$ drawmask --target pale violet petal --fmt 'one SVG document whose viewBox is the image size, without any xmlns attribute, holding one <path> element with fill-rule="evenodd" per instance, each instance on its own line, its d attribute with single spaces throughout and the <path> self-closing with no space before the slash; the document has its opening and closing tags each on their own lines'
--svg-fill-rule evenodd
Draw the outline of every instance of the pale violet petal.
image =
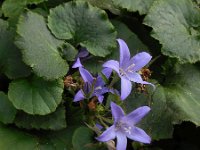
<svg viewBox="0 0 200 150">
<path fill-rule="evenodd" d="M 133 141 L 138 141 L 139 142 L 148 144 L 151 143 L 151 137 L 147 135 L 145 131 L 137 127 L 135 127 L 133 126 L 130 133 L 126 133 L 126 136 L 130 139 L 135 140 Z"/>
<path fill-rule="evenodd" d="M 103 95 L 99 95 L 97 96 L 99 103 L 102 103 L 103 102 L 104 96 Z"/>
<path fill-rule="evenodd" d="M 101 75 L 97 76 L 95 84 L 95 89 L 97 87 L 101 87 L 105 85 L 105 83 L 101 76 L 99 76 Z"/>
<path fill-rule="evenodd" d="M 82 90 L 79 90 L 74 97 L 74 100 L 72 101 L 76 102 L 84 99 L 85 97 Z"/>
<path fill-rule="evenodd" d="M 112 69 L 110 68 L 104 68 L 102 71 L 103 74 L 108 78 L 109 78 L 112 72 Z"/>
<path fill-rule="evenodd" d="M 121 39 L 117 39 L 118 43 L 119 43 L 120 55 L 120 67 L 124 66 L 130 59 L 130 54 L 129 49 L 126 43 L 124 43 L 126 42 Z"/>
<path fill-rule="evenodd" d="M 103 128 L 103 126 L 97 123 L 96 122 L 96 127 L 100 130 L 104 129 Z"/>
<path fill-rule="evenodd" d="M 127 139 L 126 135 L 121 133 L 117 133 L 117 141 L 116 150 L 126 150 L 127 144 Z"/>
<path fill-rule="evenodd" d="M 119 106 L 113 102 L 111 102 L 111 109 L 112 115 L 114 119 L 114 121 L 115 123 L 125 115 L 123 109 Z"/>
<path fill-rule="evenodd" d="M 81 49 L 78 54 L 77 57 L 83 58 L 89 55 L 89 53 L 86 48 L 81 48 Z"/>
<path fill-rule="evenodd" d="M 103 64 L 103 67 L 110 68 L 117 72 L 119 75 L 119 62 L 114 60 L 110 60 L 106 62 Z"/>
<path fill-rule="evenodd" d="M 77 58 L 76 62 L 73 64 L 72 68 L 76 68 L 83 67 L 83 66 L 80 61 L 80 58 Z"/>
<path fill-rule="evenodd" d="M 115 138 L 116 134 L 115 135 L 115 130 L 114 125 L 110 127 L 103 132 L 100 136 L 96 138 L 97 140 L 102 142 L 106 142 Z"/>
<path fill-rule="evenodd" d="M 80 66 L 79 71 L 80 72 L 82 79 L 83 77 L 84 82 L 87 82 L 91 84 L 93 83 L 93 78 L 94 80 L 93 76 L 89 73 L 89 71 L 81 67 Z"/>
<path fill-rule="evenodd" d="M 127 80 L 127 79 L 122 77 L 121 80 L 121 98 L 122 100 L 126 99 L 131 92 L 132 88 L 132 84 L 131 81 Z"/>
<path fill-rule="evenodd" d="M 155 85 L 146 81 L 143 81 L 143 80 L 140 74 L 135 72 L 131 73 L 127 73 L 127 78 L 132 81 L 137 83 L 144 84 L 148 84 L 152 86 L 153 86 L 154 90 L 155 89 Z"/>
<path fill-rule="evenodd" d="M 140 107 L 136 109 L 130 113 L 125 117 L 128 122 L 130 125 L 134 124 L 134 125 L 138 123 L 148 112 L 149 114 L 150 109 L 151 111 L 150 107 L 146 106 L 141 106 L 143 107 Z"/>
<path fill-rule="evenodd" d="M 142 53 L 139 53 L 132 57 L 129 62 L 129 66 L 133 64 L 134 64 L 133 71 L 138 71 L 142 68 L 149 63 L 152 57 L 151 55 L 145 52 L 140 52 Z"/>
</svg>

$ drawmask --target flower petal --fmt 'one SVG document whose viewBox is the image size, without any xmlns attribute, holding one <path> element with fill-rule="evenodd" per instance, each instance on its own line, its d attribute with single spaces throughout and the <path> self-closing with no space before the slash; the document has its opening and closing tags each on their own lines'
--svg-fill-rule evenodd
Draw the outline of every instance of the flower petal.
<svg viewBox="0 0 200 150">
<path fill-rule="evenodd" d="M 104 129 L 103 128 L 103 126 L 97 123 L 96 124 L 95 126 L 100 130 Z"/>
<path fill-rule="evenodd" d="M 145 52 L 142 52 L 137 54 L 131 58 L 129 63 L 131 63 L 128 65 L 135 64 L 134 68 L 133 66 L 133 71 L 138 71 L 147 64 L 148 64 L 152 57 L 151 55 Z"/>
<path fill-rule="evenodd" d="M 101 87 L 105 85 L 105 83 L 101 76 L 97 76 L 95 85 L 95 89 L 97 87 Z"/>
<path fill-rule="evenodd" d="M 125 134 L 119 133 L 117 135 L 117 141 L 116 150 L 126 150 L 127 144 L 127 138 Z"/>
<path fill-rule="evenodd" d="M 121 99 L 123 100 L 131 93 L 132 87 L 132 83 L 128 80 L 127 79 L 122 77 L 121 80 Z"/>
<path fill-rule="evenodd" d="M 106 130 L 98 137 L 96 138 L 97 140 L 102 142 L 106 142 L 115 138 L 116 134 L 115 136 L 115 132 L 114 125 L 110 127 Z"/>
<path fill-rule="evenodd" d="M 109 78 L 112 72 L 112 69 L 110 68 L 104 68 L 102 71 L 103 74 L 108 78 Z"/>
<path fill-rule="evenodd" d="M 151 137 L 147 135 L 145 131 L 137 127 L 133 127 L 130 134 L 128 132 L 126 135 L 127 137 L 135 141 L 137 141 L 143 143 L 147 143 L 147 144 L 151 143 Z"/>
<path fill-rule="evenodd" d="M 83 58 L 89 55 L 89 53 L 86 48 L 81 48 L 81 49 L 78 54 L 77 57 L 79 57 Z"/>
<path fill-rule="evenodd" d="M 82 90 L 79 90 L 74 97 L 74 100 L 72 101 L 76 102 L 84 99 L 85 97 Z"/>
<path fill-rule="evenodd" d="M 98 95 L 97 97 L 99 102 L 102 103 L 102 102 L 104 98 L 104 96 L 102 95 Z"/>
<path fill-rule="evenodd" d="M 140 107 L 136 109 L 130 113 L 126 116 L 126 119 L 129 123 L 130 124 L 132 125 L 133 123 L 134 125 L 137 124 L 148 112 L 149 114 L 150 109 L 151 111 L 150 107 L 146 106 L 141 106 L 143 107 Z"/>
<path fill-rule="evenodd" d="M 83 66 L 80 61 L 80 58 L 77 58 L 76 62 L 73 64 L 72 68 L 76 68 L 83 67 Z"/>
<path fill-rule="evenodd" d="M 113 102 L 111 102 L 111 109 L 112 115 L 114 119 L 114 123 L 115 123 L 125 115 L 124 112 L 121 107 L 117 105 Z"/>
<path fill-rule="evenodd" d="M 93 76 L 89 73 L 90 72 L 85 69 L 81 67 L 80 66 L 79 71 L 80 72 L 82 79 L 83 77 L 84 82 L 87 82 L 91 84 L 93 83 Z"/>
<path fill-rule="evenodd" d="M 124 43 L 126 42 L 121 39 L 117 39 L 118 43 L 119 43 L 120 51 L 120 67 L 124 66 L 124 64 L 126 64 L 130 59 L 130 54 L 129 49 L 126 43 Z"/>
<path fill-rule="evenodd" d="M 134 82 L 142 84 L 148 84 L 151 85 L 155 90 L 155 85 L 146 81 L 143 81 L 143 80 L 140 74 L 139 74 L 135 72 L 131 73 L 128 73 L 127 75 L 128 79 Z"/>
<path fill-rule="evenodd" d="M 114 60 L 110 60 L 106 62 L 103 64 L 103 67 L 110 68 L 117 72 L 119 75 L 119 62 Z"/>
</svg>

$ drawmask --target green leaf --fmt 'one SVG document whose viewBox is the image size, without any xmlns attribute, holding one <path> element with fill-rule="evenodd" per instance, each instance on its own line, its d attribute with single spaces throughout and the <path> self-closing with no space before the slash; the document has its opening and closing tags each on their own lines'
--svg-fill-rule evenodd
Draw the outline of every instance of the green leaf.
<svg viewBox="0 0 200 150">
<path fill-rule="evenodd" d="M 200 12 L 198 6 L 194 4 L 191 0 L 159 0 L 154 3 L 145 19 L 145 24 L 153 28 L 152 37 L 157 38 L 162 45 L 162 53 L 165 55 L 176 58 L 182 63 L 194 63 L 200 60 L 200 41 L 199 43 L 200 35 L 199 29 L 200 23 Z"/>
<path fill-rule="evenodd" d="M 96 149 L 92 144 L 91 146 L 93 139 L 93 134 L 92 130 L 86 127 L 78 127 L 80 128 L 76 129 L 73 135 L 72 140 L 73 148 L 76 150 L 96 150 Z"/>
<path fill-rule="evenodd" d="M 112 0 L 100 0 L 102 1 L 96 0 L 83 0 L 81 1 L 86 1 L 90 3 L 92 5 L 98 7 L 102 9 L 106 9 L 110 11 L 114 14 L 119 15 L 120 13 L 120 12 L 116 6 L 114 5 Z"/>
<path fill-rule="evenodd" d="M 127 44 L 132 55 L 133 55 L 141 51 L 148 51 L 148 50 L 147 46 L 143 43 L 142 42 L 135 33 L 130 30 L 125 24 L 117 20 L 112 20 L 112 22 L 118 34 L 117 33 L 117 37 L 123 39 Z M 119 53 L 119 50 L 117 50 L 117 53 Z M 115 50 L 114 52 L 116 52 Z"/>
<path fill-rule="evenodd" d="M 76 56 L 77 56 L 78 52 L 71 44 L 67 43 L 66 42 L 63 46 L 62 53 L 65 59 L 69 61 L 74 61 Z"/>
<path fill-rule="evenodd" d="M 96 8 L 85 2 L 77 1 L 79 2 L 70 2 L 63 4 L 65 5 L 60 5 L 50 10 L 50 14 L 48 18 L 48 25 L 52 32 L 57 38 L 62 39 L 66 39 L 72 42 L 74 46 L 76 46 L 80 44 L 82 47 L 86 47 L 89 52 L 94 55 L 103 57 L 109 54 L 116 44 L 116 34 L 114 28 L 111 23 L 110 23 L 106 14 L 103 10 Z"/>
<path fill-rule="evenodd" d="M 155 0 L 143 0 L 145 1 L 137 0 L 113 0 L 113 3 L 118 6 L 124 9 L 128 9 L 127 10 L 132 12 L 139 11 L 139 12 L 141 15 L 144 14 L 148 13 L 148 11 L 152 4 Z"/>
<path fill-rule="evenodd" d="M 17 109 L 21 109 L 27 113 L 35 115 L 35 114 L 40 115 L 45 115 L 55 111 L 57 107 L 60 103 L 62 99 L 63 85 L 63 81 L 61 80 L 50 81 L 46 81 L 41 78 L 36 77 L 34 76 L 35 77 L 25 79 L 15 80 L 10 83 L 9 87 L 8 96 L 10 100 Z"/>
<path fill-rule="evenodd" d="M 30 69 L 30 68 L 26 66 L 22 60 L 21 54 L 19 50 L 16 47 L 13 42 L 14 38 L 14 33 L 8 30 L 8 23 L 5 21 L 0 19 L 0 66 L 2 70 L 8 77 L 12 79 L 15 78 L 25 77 L 31 74 Z"/>
<path fill-rule="evenodd" d="M 56 111 L 50 114 L 43 116 L 33 115 L 29 115 L 25 113 L 21 112 L 18 113 L 15 119 L 15 123 L 18 127 L 22 128 L 31 129 L 37 129 L 54 130 L 58 130 L 62 129 L 66 127 L 65 112 L 65 107 L 58 107 Z"/>
<path fill-rule="evenodd" d="M 12 128 L 8 128 L 3 125 L 0 125 L 0 140 L 1 138 L 0 145 L 0 149 L 5 150 L 36 150 L 37 144 L 38 144 L 37 139 L 30 135 L 20 131 L 16 130 Z"/>
<path fill-rule="evenodd" d="M 56 150 L 63 150 L 67 149 L 68 150 L 68 149 L 73 147 L 72 143 L 72 139 L 74 131 L 78 128 L 78 126 L 74 126 L 74 125 L 72 126 L 68 126 L 66 129 L 54 132 L 50 132 L 50 133 L 45 135 L 44 138 L 48 138 L 51 143 L 53 143 L 54 147 L 55 145 Z"/>
<path fill-rule="evenodd" d="M 136 34 L 131 31 L 125 24 L 121 22 L 116 20 L 112 20 L 112 24 L 113 24 L 117 32 L 117 37 L 123 39 L 127 44 L 132 55 L 134 55 L 139 52 L 142 51 L 148 51 L 148 50 L 147 46 L 143 44 L 139 38 L 138 38 Z M 88 61 L 83 61 L 84 67 L 85 67 L 92 73 L 96 74 L 100 72 L 101 72 L 103 63 L 107 61 L 108 60 L 112 59 L 119 60 L 119 48 L 117 47 L 116 49 L 112 51 L 112 53 L 105 58 L 97 57 L 93 57 L 87 60 Z M 96 63 L 91 63 L 91 62 L 95 62 Z"/>
<path fill-rule="evenodd" d="M 72 136 L 74 132 L 74 131 L 77 127 L 76 126 L 72 126 L 67 128 L 63 130 L 58 131 L 44 132 L 41 131 L 40 134 L 36 135 L 37 134 L 31 134 L 27 132 L 19 130 L 20 129 L 8 127 L 0 124 L 0 140 L 1 138 L 0 145 L 0 149 L 5 150 L 64 150 L 72 147 Z"/>
<path fill-rule="evenodd" d="M 200 110 L 200 98 L 199 100 L 200 94 L 200 90 L 199 88 L 200 84 L 199 80 L 200 72 L 200 68 L 190 65 L 184 65 L 179 67 L 175 68 L 175 75 L 169 76 L 167 77 L 169 77 L 166 81 L 166 85 L 164 85 L 166 96 L 171 105 L 173 104 L 173 109 L 176 111 L 177 115 L 176 117 L 178 117 L 177 121 L 181 120 L 186 121 L 190 121 L 197 125 L 198 126 L 200 126 L 200 119 L 199 117 L 200 113 L 199 108 Z"/>
<path fill-rule="evenodd" d="M 10 101 L 9 100 L 7 96 L 8 95 L 6 95 L 2 92 L 0 92 L 0 121 L 4 123 L 4 124 L 11 123 L 13 122 L 17 111 Z"/>
<path fill-rule="evenodd" d="M 142 128 L 154 139 L 157 140 L 165 138 L 171 138 L 173 133 L 173 125 L 185 121 L 192 121 L 195 125 L 200 126 L 200 117 L 199 119 L 200 111 L 199 113 L 200 107 L 200 92 L 199 88 L 200 84 L 199 80 L 200 72 L 200 68 L 190 65 L 182 65 L 184 66 L 176 65 L 173 71 L 170 67 L 171 73 L 166 75 L 165 83 L 161 86 L 162 85 L 157 86 L 156 91 L 154 91 L 153 95 L 142 94 L 138 95 L 139 94 L 134 94 L 130 95 L 126 101 L 125 101 L 128 112 L 130 112 L 134 109 L 144 105 L 148 105 L 152 108 L 150 112 L 143 120 L 139 125 Z"/>
<path fill-rule="evenodd" d="M 103 68 L 102 67 L 104 61 L 105 63 L 105 58 L 99 57 L 91 57 L 91 58 L 85 61 L 83 61 L 83 63 L 84 67 L 90 71 L 91 73 L 96 74 L 100 73 Z M 91 62 L 95 62 L 96 63 L 91 63 Z"/>
<path fill-rule="evenodd" d="M 28 0 L 27 3 L 28 4 L 37 4 L 41 3 L 45 1 L 49 1 L 47 0 Z"/>
<path fill-rule="evenodd" d="M 151 110 L 148 115 L 143 118 L 142 120 L 137 126 L 141 128 L 146 131 L 147 134 L 150 135 L 153 140 L 157 140 L 161 139 L 172 138 L 173 130 L 173 118 L 174 120 L 173 114 L 170 108 L 170 105 L 168 105 L 167 100 L 165 96 L 165 93 L 162 87 L 160 86 L 159 85 L 156 89 L 156 90 L 152 97 L 146 94 L 140 94 L 133 92 L 132 93 L 125 101 L 125 105 L 128 112 L 130 112 L 139 107 L 146 105 L 150 105 L 151 109 Z"/>
<path fill-rule="evenodd" d="M 44 19 L 42 16 L 30 11 L 20 17 L 19 22 L 17 29 L 18 34 L 20 35 L 17 39 L 16 43 L 18 47 L 22 49 L 23 57 L 26 64 L 32 67 L 33 70 L 38 76 L 43 77 L 47 79 L 58 79 L 58 78 L 63 76 L 67 73 L 68 69 L 68 64 L 61 57 L 58 51 L 57 52 L 57 47 L 61 45 L 62 41 L 58 40 L 52 36 L 47 27 Z"/>
<path fill-rule="evenodd" d="M 24 11 L 28 4 L 37 4 L 48 0 L 16 0 L 18 1 L 14 0 L 5 0 L 2 5 L 2 10 L 5 16 L 10 18 L 9 19 L 9 20 L 11 23 L 13 25 L 17 23 L 19 17 L 23 11 Z"/>
</svg>

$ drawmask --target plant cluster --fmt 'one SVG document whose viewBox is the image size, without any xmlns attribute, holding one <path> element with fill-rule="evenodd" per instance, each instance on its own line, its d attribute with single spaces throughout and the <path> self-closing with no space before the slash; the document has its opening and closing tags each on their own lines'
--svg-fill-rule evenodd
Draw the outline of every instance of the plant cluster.
<svg viewBox="0 0 200 150">
<path fill-rule="evenodd" d="M 174 130 L 174 124 L 179 124 L 184 121 L 189 121 L 198 126 L 200 125 L 200 89 L 200 69 L 199 65 L 200 55 L 200 42 L 199 35 L 200 17 L 199 0 L 88 0 L 5 0 L 0 2 L 0 126 L 0 149 L 5 150 L 62 150 L 69 149 L 80 150 L 115 149 L 119 150 L 132 149 L 151 149 L 150 145 L 152 141 L 171 138 Z"/>
</svg>

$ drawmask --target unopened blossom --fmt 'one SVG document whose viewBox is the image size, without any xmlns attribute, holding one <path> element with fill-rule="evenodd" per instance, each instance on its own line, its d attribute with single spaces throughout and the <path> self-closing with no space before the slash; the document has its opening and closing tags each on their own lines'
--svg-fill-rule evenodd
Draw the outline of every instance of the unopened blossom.
<svg viewBox="0 0 200 150">
<path fill-rule="evenodd" d="M 151 109 L 147 106 L 143 106 L 138 108 L 127 115 L 125 115 L 125 114 L 121 107 L 112 102 L 111 103 L 111 107 L 112 115 L 114 119 L 114 124 L 111 126 L 106 130 L 98 137 L 96 138 L 98 141 L 105 142 L 112 140 L 116 138 L 117 138 L 116 150 L 126 150 L 127 144 L 127 138 L 131 139 L 132 140 L 147 144 L 151 142 L 151 140 L 150 136 L 147 135 L 144 130 L 135 126 L 150 110 Z"/>
<path fill-rule="evenodd" d="M 81 63 L 79 58 L 78 58 L 74 65 L 73 64 L 72 68 L 79 68 L 79 71 L 84 81 L 84 85 L 83 89 L 80 89 L 76 94 L 74 98 L 74 102 L 76 102 L 82 100 L 86 98 L 90 98 L 94 96 L 96 96 L 97 97 L 99 102 L 102 103 L 102 102 L 104 98 L 103 94 L 107 93 L 108 92 L 113 92 L 109 88 L 105 86 L 105 83 L 100 75 L 97 76 L 97 78 L 95 78 L 91 75 L 89 71 L 85 69 Z M 104 68 L 102 72 L 108 79 L 110 75 L 112 71 L 112 70 L 108 68 Z"/>
<path fill-rule="evenodd" d="M 120 49 L 120 60 L 119 62 L 115 60 L 110 60 L 104 63 L 103 66 L 103 67 L 110 68 L 117 72 L 117 73 L 121 79 L 121 99 L 123 100 L 130 94 L 132 89 L 132 85 L 131 81 L 142 84 L 150 84 L 153 86 L 155 85 L 145 81 L 144 82 L 141 76 L 138 72 L 138 71 L 146 65 L 151 60 L 152 56 L 149 54 L 145 52 L 142 52 L 137 54 L 131 58 L 130 55 L 130 53 L 127 44 L 121 39 L 117 39 Z"/>
</svg>

